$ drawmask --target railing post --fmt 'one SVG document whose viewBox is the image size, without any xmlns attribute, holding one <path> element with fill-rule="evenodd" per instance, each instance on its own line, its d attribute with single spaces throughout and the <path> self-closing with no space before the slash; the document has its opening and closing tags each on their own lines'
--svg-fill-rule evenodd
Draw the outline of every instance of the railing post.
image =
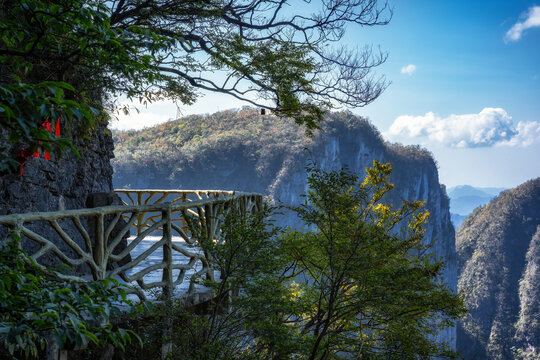
<svg viewBox="0 0 540 360">
<path fill-rule="evenodd" d="M 172 309 L 172 297 L 174 292 L 174 288 L 172 272 L 172 245 L 171 206 L 169 205 L 165 211 L 162 211 L 162 217 L 166 219 L 166 222 L 163 226 L 163 237 L 165 240 L 163 247 L 163 261 L 166 265 L 162 273 L 162 281 L 166 284 L 163 289 L 163 294 L 166 298 L 166 304 L 168 304 L 168 310 Z M 167 318 L 164 324 L 163 332 L 162 355 L 162 359 L 169 359 L 172 351 L 172 340 L 173 314 L 170 314 Z"/>
<path fill-rule="evenodd" d="M 15 241 L 16 247 L 20 249 L 22 249 L 22 228 L 23 224 L 21 220 L 18 220 L 16 225 L 13 229 L 12 227 L 12 238 L 15 237 L 16 237 L 18 241 Z"/>
<path fill-rule="evenodd" d="M 93 253 L 95 262 L 98 268 L 97 279 L 98 280 L 105 278 L 106 269 L 105 254 L 105 250 L 104 227 L 104 216 L 101 212 L 97 217 L 97 222 L 95 232 L 95 239 Z"/>
<path fill-rule="evenodd" d="M 144 217 L 145 213 L 139 213 L 137 216 L 137 235 L 139 235 L 142 233 L 142 229 Z M 138 192 L 137 195 L 137 204 L 138 206 L 142 205 L 142 197 L 143 193 L 142 192 Z"/>
<path fill-rule="evenodd" d="M 166 267 L 163 270 L 162 277 L 162 281 L 166 284 L 164 287 L 164 294 L 167 298 L 171 298 L 173 294 L 174 290 L 172 271 L 172 238 L 171 215 L 171 208 L 169 204 L 168 209 L 162 212 L 162 217 L 166 219 L 166 222 L 163 226 L 163 238 L 165 239 L 165 243 L 163 246 L 163 262 L 166 263 Z"/>
<path fill-rule="evenodd" d="M 187 231 L 187 223 L 183 215 L 181 219 L 182 229 L 185 231 Z M 183 202 L 184 204 L 187 200 L 187 194 L 183 193 L 181 197 L 182 204 Z"/>
<path fill-rule="evenodd" d="M 255 198 L 257 206 L 257 211 L 260 212 L 263 210 L 263 199 L 261 195 L 255 195 Z"/>
<path fill-rule="evenodd" d="M 215 221 L 213 214 L 213 203 L 208 203 L 210 204 L 205 205 L 204 212 L 204 221 L 201 225 L 205 227 L 206 231 L 203 236 L 207 238 L 203 240 L 209 242 L 214 242 L 213 225 L 213 221 Z M 204 249 L 204 254 L 210 265 L 210 269 L 206 275 L 208 280 L 214 281 L 214 272 L 211 267 L 212 258 L 210 253 Z"/>
<path fill-rule="evenodd" d="M 243 219 L 243 221 L 247 220 L 245 218 L 247 214 L 247 198 L 248 197 L 244 196 L 239 199 L 239 214 Z"/>
</svg>

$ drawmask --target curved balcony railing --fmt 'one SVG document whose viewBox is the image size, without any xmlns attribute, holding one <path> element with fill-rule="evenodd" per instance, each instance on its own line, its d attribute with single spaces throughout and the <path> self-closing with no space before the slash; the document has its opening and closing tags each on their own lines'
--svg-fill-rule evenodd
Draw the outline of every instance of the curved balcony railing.
<svg viewBox="0 0 540 360">
<path fill-rule="evenodd" d="M 148 294 L 157 290 L 168 296 L 180 293 L 189 297 L 197 291 L 195 282 L 186 280 L 204 276 L 212 280 L 216 276 L 211 257 L 201 249 L 200 243 L 206 240 L 217 241 L 220 237 L 220 228 L 225 215 L 234 208 L 242 217 L 262 209 L 262 196 L 257 194 L 222 191 L 140 190 L 116 190 L 124 199 L 126 205 L 108 206 L 64 211 L 31 213 L 0 216 L 0 224 L 22 237 L 25 249 L 30 249 L 29 254 L 41 266 L 63 263 L 76 270 L 69 274 L 57 273 L 62 278 L 79 281 L 96 280 L 108 277 L 116 277 L 135 287 L 137 296 L 142 300 L 147 300 Z"/>
<path fill-rule="evenodd" d="M 145 189 L 141 190 L 123 189 L 118 189 L 114 191 L 121 196 L 125 206 L 136 206 L 169 202 L 172 204 L 206 200 L 218 199 L 234 195 L 236 191 L 208 190 L 167 190 Z M 155 218 L 160 217 L 157 215 L 153 216 L 145 216 L 141 212 L 133 225 L 137 230 L 137 234 L 139 234 L 151 224 L 155 222 Z M 183 219 L 174 219 L 171 221 L 182 221 L 185 226 Z"/>
</svg>

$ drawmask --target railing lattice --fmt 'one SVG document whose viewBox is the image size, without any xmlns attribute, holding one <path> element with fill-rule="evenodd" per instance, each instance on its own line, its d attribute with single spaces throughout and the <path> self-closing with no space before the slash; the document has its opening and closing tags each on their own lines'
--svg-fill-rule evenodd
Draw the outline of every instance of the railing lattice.
<svg viewBox="0 0 540 360">
<path fill-rule="evenodd" d="M 191 279 L 202 277 L 213 280 L 215 275 L 210 256 L 202 250 L 200 244 L 204 241 L 218 241 L 220 237 L 220 228 L 226 213 L 235 207 L 243 217 L 260 210 L 262 206 L 262 196 L 258 194 L 236 193 L 231 191 L 131 190 L 116 190 L 124 199 L 125 206 L 108 206 L 85 209 L 0 216 L 0 224 L 10 229 L 26 241 L 32 243 L 30 255 L 39 265 L 42 259 L 53 260 L 79 270 L 71 273 L 56 272 L 61 278 L 78 281 L 97 280 L 107 277 L 115 277 L 137 287 L 136 294 L 142 300 L 146 300 L 149 291 L 159 289 L 164 296 L 173 296 L 185 282 L 187 274 L 191 273 Z M 159 238 L 135 256 L 131 256 L 135 248 L 157 233 Z M 190 281 L 185 295 L 188 296 L 196 291 L 194 282 Z M 161 276 L 149 276 L 154 280 L 147 280 L 148 275 L 157 273 Z M 146 263 L 151 258 L 160 260 L 153 263 Z M 124 247 L 119 246 L 130 235 Z"/>
</svg>

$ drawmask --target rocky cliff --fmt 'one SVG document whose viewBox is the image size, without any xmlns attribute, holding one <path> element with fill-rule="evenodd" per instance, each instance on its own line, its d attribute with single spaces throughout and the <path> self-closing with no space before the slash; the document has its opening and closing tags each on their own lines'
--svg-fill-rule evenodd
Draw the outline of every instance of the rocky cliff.
<svg viewBox="0 0 540 360">
<path fill-rule="evenodd" d="M 311 161 L 323 169 L 334 169 L 346 166 L 363 177 L 366 166 L 371 166 L 373 158 L 383 162 L 391 162 L 393 169 L 391 181 L 396 185 L 390 200 L 397 204 L 404 200 L 425 200 L 427 209 L 431 214 L 426 233 L 426 241 L 434 242 L 434 252 L 439 257 L 443 257 L 448 265 L 442 278 L 455 290 L 457 286 L 457 264 L 454 240 L 454 229 L 450 220 L 449 205 L 445 190 L 439 183 L 436 163 L 428 152 L 417 147 L 407 147 L 386 144 L 380 134 L 368 121 L 345 112 L 329 114 L 323 128 L 311 139 L 291 121 L 260 115 L 253 109 L 244 109 L 240 111 L 227 111 L 205 116 L 191 116 L 146 130 L 115 133 L 117 159 L 113 163 L 115 171 L 113 182 L 116 188 L 128 187 L 136 188 L 230 189 L 263 193 L 273 201 L 287 205 L 300 203 L 307 187 L 305 166 Z M 449 329 L 440 337 L 455 346 L 455 329 Z M 281 223 L 294 226 L 296 221 L 287 215 Z"/>
<path fill-rule="evenodd" d="M 5 174 L 0 176 L 0 215 L 19 213 L 55 211 L 82 208 L 86 207 L 88 196 L 93 193 L 109 193 L 113 192 L 112 179 L 112 168 L 110 161 L 113 156 L 113 142 L 109 131 L 106 131 L 106 124 L 100 124 L 90 136 L 73 136 L 74 145 L 82 153 L 80 158 L 68 150 L 62 158 L 56 159 L 53 153 L 51 160 L 45 160 L 43 154 L 39 157 L 30 157 L 26 162 L 23 169 L 23 173 Z M 58 239 L 58 235 L 47 223 L 35 223 L 29 228 L 51 240 Z M 85 244 L 73 224 L 65 224 L 64 229 L 81 245 Z M 23 239 L 23 247 L 31 253 L 37 249 L 37 244 L 27 239 Z M 57 263 L 57 259 L 49 257 L 43 257 L 39 261 L 45 265 Z M 69 254 L 73 255 L 72 250 L 62 242 L 58 241 L 58 246 Z M 8 230 L 0 226 L 0 239 L 5 239 Z"/>
<path fill-rule="evenodd" d="M 459 262 L 459 279 L 458 288 L 466 293 L 466 305 L 471 309 L 458 330 L 458 350 L 468 359 L 540 359 L 540 177 L 527 182 L 512 190 L 505 191 L 487 205 L 476 209 L 459 228 L 456 239 Z"/>
<path fill-rule="evenodd" d="M 110 161 L 113 156 L 113 142 L 109 132 L 103 130 L 107 127 L 103 124 L 100 130 L 94 132 L 90 138 L 84 137 L 75 137 L 74 144 L 81 152 L 81 158 L 76 157 L 69 149 L 62 158 L 56 159 L 53 153 L 51 160 L 45 160 L 42 153 L 38 158 L 30 157 L 26 162 L 23 169 L 23 174 L 17 173 L 0 176 L 0 215 L 41 211 L 56 211 L 60 209 L 74 209 L 85 207 L 86 196 L 93 192 L 109 192 L 113 191 L 112 182 L 112 168 Z"/>
</svg>

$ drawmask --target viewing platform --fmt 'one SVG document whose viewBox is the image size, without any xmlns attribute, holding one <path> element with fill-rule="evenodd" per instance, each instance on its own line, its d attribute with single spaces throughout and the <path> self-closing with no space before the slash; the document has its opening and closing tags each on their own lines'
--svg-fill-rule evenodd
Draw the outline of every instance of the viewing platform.
<svg viewBox="0 0 540 360">
<path fill-rule="evenodd" d="M 122 198 L 124 204 L 53 212 L 41 212 L 0 216 L 0 224 L 21 237 L 22 246 L 40 266 L 51 268 L 61 264 L 68 265 L 72 272 L 56 272 L 61 279 L 77 281 L 99 280 L 109 277 L 115 278 L 132 287 L 133 291 L 130 296 L 142 300 L 153 300 L 159 297 L 171 297 L 184 298 L 186 306 L 193 306 L 210 299 L 211 295 L 206 287 L 196 283 L 195 279 L 219 280 L 219 272 L 213 267 L 211 255 L 204 251 L 200 244 L 204 241 L 221 241 L 221 226 L 227 213 L 234 210 L 244 217 L 262 210 L 262 194 L 214 190 L 137 190 L 123 189 L 114 191 Z"/>
</svg>

